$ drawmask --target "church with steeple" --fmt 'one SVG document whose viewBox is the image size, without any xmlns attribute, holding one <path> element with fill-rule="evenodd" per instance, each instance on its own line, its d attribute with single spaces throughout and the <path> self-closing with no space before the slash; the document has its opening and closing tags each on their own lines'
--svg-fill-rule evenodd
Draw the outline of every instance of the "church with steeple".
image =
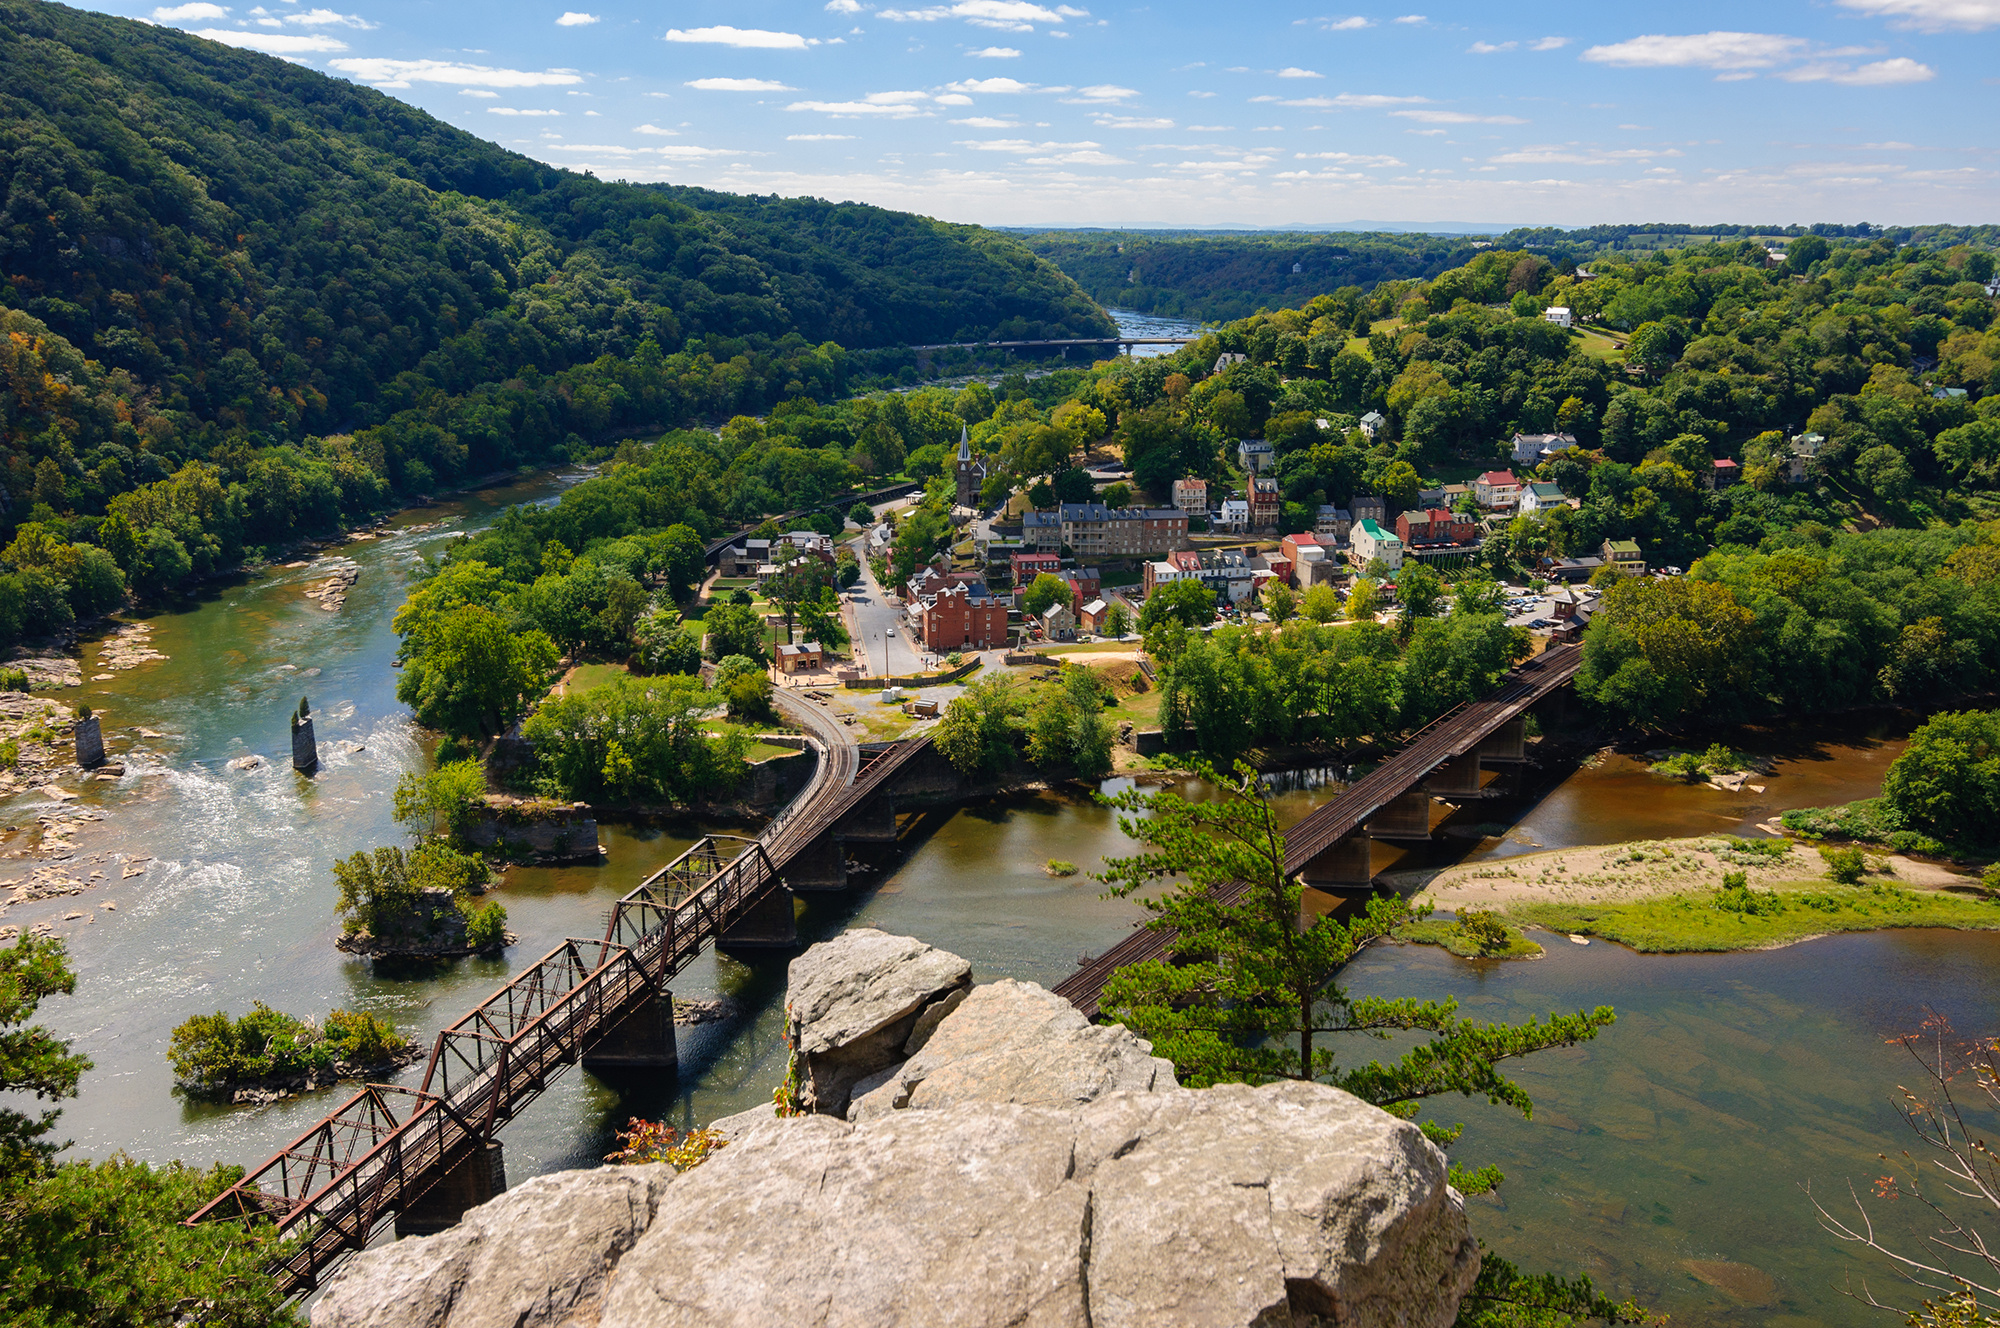
<svg viewBox="0 0 2000 1328">
<path fill-rule="evenodd" d="M 984 459 L 974 457 L 970 447 L 968 429 L 962 424 L 960 445 L 957 456 L 955 473 L 956 481 L 956 506 L 972 509 L 978 508 L 980 490 L 988 474 L 988 468 Z"/>
</svg>

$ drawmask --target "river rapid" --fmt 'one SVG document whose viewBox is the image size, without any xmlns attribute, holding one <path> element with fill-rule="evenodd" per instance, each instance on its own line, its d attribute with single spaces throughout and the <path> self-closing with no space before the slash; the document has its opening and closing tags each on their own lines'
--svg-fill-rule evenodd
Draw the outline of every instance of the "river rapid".
<svg viewBox="0 0 2000 1328">
<path fill-rule="evenodd" d="M 82 674 L 114 676 L 54 695 L 99 709 L 121 781 L 81 785 L 79 802 L 108 814 L 77 837 L 77 853 L 150 858 L 133 877 L 115 867 L 79 896 L 11 907 L 6 924 L 52 922 L 71 947 L 78 993 L 46 1002 L 39 1017 L 96 1062 L 61 1122 L 78 1155 L 257 1163 L 341 1100 L 345 1087 L 261 1108 L 191 1104 L 175 1094 L 164 1057 L 171 1028 L 197 1011 L 245 1012 L 255 1000 L 316 1018 L 337 1004 L 385 1013 L 423 1043 L 565 936 L 600 934 L 612 900 L 711 828 L 688 820 L 603 828 L 610 857 L 599 867 L 513 868 L 496 893 L 521 940 L 505 957 L 389 973 L 334 950 L 332 860 L 399 839 L 389 795 L 402 773 L 427 767 L 429 746 L 395 698 L 393 618 L 421 556 L 518 501 L 552 501 L 578 474 L 545 476 L 395 518 L 384 537 L 329 550 L 361 572 L 341 609 L 328 613 L 303 594 L 330 566 L 253 571 L 197 603 L 148 616 L 162 660 L 116 672 L 86 643 Z M 1914 1028 L 1928 1005 L 1983 1033 L 2000 1003 L 2000 937 L 1915 931 L 1839 937 L 1763 954 L 1644 958 L 1607 944 L 1556 945 L 1537 963 L 1474 963 L 1421 947 L 1378 947 L 1359 957 L 1346 978 L 1356 992 L 1457 996 L 1473 1016 L 1505 1019 L 1612 1003 L 1621 1020 L 1592 1046 L 1513 1063 L 1538 1106 L 1533 1122 L 1478 1101 L 1437 1102 L 1435 1117 L 1469 1124 L 1458 1155 L 1508 1171 L 1502 1199 L 1472 1200 L 1476 1229 L 1498 1250 L 1536 1268 L 1580 1268 L 1620 1295 L 1637 1294 L 1682 1324 L 1842 1325 L 1862 1317 L 1837 1291 L 1844 1264 L 1798 1187 L 1838 1197 L 1881 1172 L 1874 1154 L 1905 1146 L 1888 1099 L 1909 1068 L 1886 1039 Z M 915 935 L 972 959 L 978 978 L 1053 982 L 1127 932 L 1140 910 L 1102 897 L 1087 876 L 1051 879 L 1041 865 L 1057 857 L 1084 867 L 1132 849 L 1110 813 L 1078 796 L 1050 793 L 977 803 L 926 817 L 902 860 L 845 895 L 807 897 L 802 940 L 862 924 Z M 1763 793 L 1725 794 L 1658 781 L 1631 759 L 1608 755 L 1517 801 L 1472 808 L 1452 818 L 1429 857 L 1377 861 L 1378 868 L 1628 839 L 1745 830 L 1782 808 L 1872 795 L 1908 725 L 1874 720 L 1740 732 L 1732 744 L 1775 761 Z M 786 955 L 742 963 L 710 953 L 676 984 L 679 997 L 732 997 L 741 1017 L 682 1031 L 678 1078 L 622 1099 L 581 1071 L 566 1072 L 503 1136 L 510 1180 L 595 1161 L 632 1114 L 693 1125 L 767 1100 L 784 1069 L 779 1043 Z M 310 696 L 324 765 L 312 779 L 288 769 L 286 715 Z M 1308 771 L 1280 778 L 1277 805 L 1288 823 L 1331 797 L 1338 784 Z M 7 824 L 28 826 L 47 800 L 26 794 L 7 804 Z M 267 758 L 259 770 L 227 767 L 248 753 Z"/>
</svg>

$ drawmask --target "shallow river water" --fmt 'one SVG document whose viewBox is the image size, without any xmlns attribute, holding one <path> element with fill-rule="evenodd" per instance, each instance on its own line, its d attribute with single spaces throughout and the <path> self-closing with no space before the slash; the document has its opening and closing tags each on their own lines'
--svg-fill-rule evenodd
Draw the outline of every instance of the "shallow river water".
<svg viewBox="0 0 2000 1328">
<path fill-rule="evenodd" d="M 397 518 L 398 529 L 451 516 L 458 524 L 344 547 L 362 573 L 341 611 L 326 613 L 301 593 L 320 568 L 253 573 L 197 605 L 151 616 L 154 646 L 170 657 L 71 692 L 98 708 L 125 779 L 80 790 L 110 816 L 78 840 L 79 851 L 152 855 L 143 875 L 108 878 L 79 897 L 11 908 L 8 924 L 55 919 L 79 971 L 77 995 L 45 1003 L 42 1018 L 97 1062 L 62 1122 L 80 1154 L 256 1163 L 335 1105 L 344 1088 L 262 1108 L 191 1105 L 174 1094 L 164 1054 L 172 1026 L 196 1011 L 246 1011 L 254 999 L 316 1017 L 337 1004 L 384 1012 L 423 1042 L 564 936 L 599 934 L 612 900 L 711 827 L 688 823 L 604 827 L 604 866 L 511 870 L 497 893 L 522 941 L 506 957 L 391 976 L 334 950 L 332 860 L 398 838 L 388 794 L 428 752 L 394 695 L 392 617 L 417 556 L 518 501 L 550 500 L 571 477 L 546 477 Z M 1583 1269 L 1620 1294 L 1637 1294 L 1682 1324 L 1846 1324 L 1863 1316 L 1837 1293 L 1842 1255 L 1816 1225 L 1800 1185 L 1838 1194 L 1880 1173 L 1873 1155 L 1904 1146 L 1888 1098 L 1905 1067 L 1884 1039 L 1913 1028 L 1929 1005 L 1984 1033 L 2000 1000 L 2000 937 L 1929 932 L 1837 937 L 1762 955 L 1659 957 L 1561 942 L 1536 963 L 1469 963 L 1426 948 L 1369 950 L 1347 975 L 1356 991 L 1457 996 L 1474 1016 L 1512 1018 L 1611 1003 L 1621 1020 L 1590 1047 L 1515 1063 L 1538 1105 L 1532 1123 L 1479 1101 L 1438 1103 L 1437 1118 L 1468 1122 L 1461 1159 L 1505 1168 L 1504 1202 L 1474 1200 L 1475 1227 L 1495 1248 L 1535 1267 Z M 1088 877 L 1049 879 L 1041 864 L 1062 857 L 1085 868 L 1130 848 L 1110 813 L 1080 798 L 1045 794 L 978 803 L 926 818 L 904 858 L 847 895 L 808 897 L 802 940 L 863 924 L 915 935 L 972 959 L 979 980 L 1013 977 L 1050 984 L 1127 932 L 1139 910 L 1101 897 Z M 1736 744 L 1777 762 L 1762 794 L 1724 794 L 1657 781 L 1632 759 L 1611 755 L 1524 799 L 1459 813 L 1429 855 L 1377 867 L 1648 837 L 1747 830 L 1779 809 L 1872 795 L 1908 727 L 1884 720 L 1735 735 Z M 736 1022 L 682 1030 L 679 1077 L 623 1100 L 580 1070 L 567 1073 L 503 1136 L 510 1180 L 599 1158 L 631 1114 L 694 1124 L 765 1101 L 784 1070 L 779 1041 L 786 955 L 743 963 L 709 954 L 676 984 L 677 996 L 732 995 L 745 1011 Z M 309 780 L 285 766 L 286 716 L 303 693 L 311 698 L 325 766 Z M 1332 796 L 1335 784 L 1289 776 L 1278 801 L 1288 822 Z M 26 825 L 41 802 L 25 795 L 6 806 L 9 822 Z M 247 773 L 225 763 L 250 752 L 273 762 Z M 104 671 L 87 645 L 84 676 Z"/>
</svg>

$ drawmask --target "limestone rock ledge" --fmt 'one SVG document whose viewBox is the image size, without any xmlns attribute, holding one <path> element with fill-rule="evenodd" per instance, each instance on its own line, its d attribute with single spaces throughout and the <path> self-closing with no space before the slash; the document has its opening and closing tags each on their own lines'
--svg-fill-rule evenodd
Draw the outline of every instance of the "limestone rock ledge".
<svg viewBox="0 0 2000 1328">
<path fill-rule="evenodd" d="M 679 1178 L 659 1167 L 611 1168 L 541 1177 L 470 1212 L 457 1229 L 357 1255 L 313 1308 L 314 1328 L 714 1328 L 800 1322 L 835 1328 L 1155 1328 L 1166 1324 L 1211 1328 L 1446 1328 L 1480 1261 L 1443 1156 L 1415 1127 L 1330 1086 L 1300 1083 L 1179 1089 L 1168 1064 L 1123 1028 L 1091 1026 L 1051 992 L 1016 981 L 969 989 L 970 965 L 908 938 L 853 931 L 794 961 L 787 1033 L 818 1090 L 818 1114 L 779 1119 L 767 1107 L 727 1119 L 731 1143 Z"/>
</svg>

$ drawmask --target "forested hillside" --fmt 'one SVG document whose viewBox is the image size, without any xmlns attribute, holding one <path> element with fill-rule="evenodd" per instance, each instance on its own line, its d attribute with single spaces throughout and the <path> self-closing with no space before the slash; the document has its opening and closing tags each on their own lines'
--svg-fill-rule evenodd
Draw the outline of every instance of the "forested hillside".
<svg viewBox="0 0 2000 1328">
<path fill-rule="evenodd" d="M 0 209 L 0 360 L 0 521 L 44 526 L 39 548 L 108 547 L 133 586 L 154 592 L 296 535 L 329 530 L 400 495 L 647 432 L 845 391 L 849 349 L 989 335 L 1062 336 L 1110 332 L 1110 323 L 1066 277 L 1005 235 L 860 205 L 726 196 L 698 189 L 615 185 L 544 166 L 462 132 L 375 91 L 165 28 L 17 0 L 0 0 L 0 166 L 10 185 Z M 62 624 L 46 593 L 0 581 L 0 636 Z M 64 554 L 44 569 L 63 584 L 79 555 Z M 118 517 L 119 533 L 98 538 L 104 517 Z M 5 558 L 32 570 L 24 545 Z"/>
<path fill-rule="evenodd" d="M 1024 236 L 1031 250 L 1060 268 L 1101 304 L 1203 322 L 1239 319 L 1263 309 L 1295 307 L 1318 295 L 1346 287 L 1366 288 L 1387 279 L 1431 277 L 1469 260 L 1477 252 L 1470 237 L 1366 234 L 1274 234 L 1218 235 L 1146 232 L 1057 231 Z"/>
</svg>

